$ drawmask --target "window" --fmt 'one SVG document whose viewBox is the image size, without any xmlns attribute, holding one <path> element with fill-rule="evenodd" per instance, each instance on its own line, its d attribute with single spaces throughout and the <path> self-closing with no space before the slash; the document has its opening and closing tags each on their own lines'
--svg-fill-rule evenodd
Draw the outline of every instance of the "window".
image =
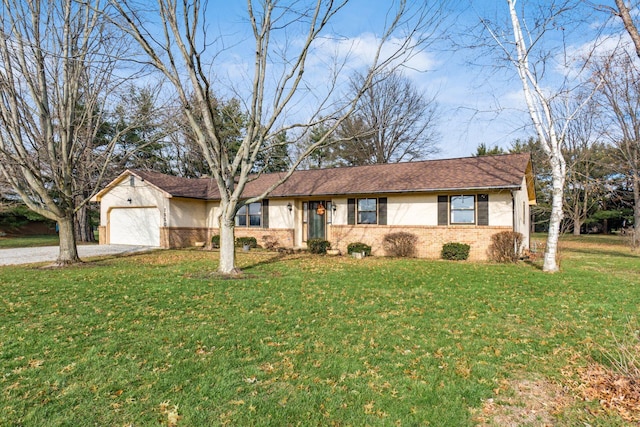
<svg viewBox="0 0 640 427">
<path fill-rule="evenodd" d="M 238 211 L 236 215 L 236 225 L 243 227 L 261 227 L 262 209 L 262 205 L 259 201 L 248 205 L 242 206 Z"/>
<path fill-rule="evenodd" d="M 358 224 L 377 224 L 377 199 L 373 198 L 366 199 L 358 199 Z"/>
<path fill-rule="evenodd" d="M 475 196 L 471 195 L 463 196 L 451 196 L 450 201 L 451 224 L 475 224 Z"/>
<path fill-rule="evenodd" d="M 368 224 L 387 225 L 387 197 L 381 197 L 379 198 L 365 198 L 361 199 L 349 198 L 347 201 L 347 224 L 350 225 L 362 224 L 366 225 Z"/>
</svg>

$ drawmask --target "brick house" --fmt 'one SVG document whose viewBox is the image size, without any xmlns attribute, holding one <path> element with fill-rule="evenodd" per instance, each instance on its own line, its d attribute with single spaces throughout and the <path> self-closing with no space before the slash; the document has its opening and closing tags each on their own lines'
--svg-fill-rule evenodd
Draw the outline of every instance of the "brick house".
<svg viewBox="0 0 640 427">
<path fill-rule="evenodd" d="M 381 245 L 385 233 L 404 231 L 418 235 L 418 257 L 437 258 L 444 243 L 451 242 L 467 243 L 471 246 L 470 259 L 485 260 L 491 236 L 499 231 L 512 230 L 524 234 L 524 247 L 529 246 L 530 206 L 536 203 L 532 167 L 529 154 L 500 155 L 339 168 L 297 171 L 265 199 L 241 208 L 236 217 L 236 236 L 255 236 L 259 243 L 265 238 L 275 240 L 282 247 L 304 247 L 310 238 L 324 238 L 344 253 L 349 242 L 363 242 L 372 246 L 373 255 L 384 255 Z M 100 243 L 143 244 L 165 248 L 188 247 L 199 241 L 208 241 L 218 233 L 219 194 L 215 182 L 211 178 L 187 179 L 146 171 L 126 170 L 93 198 L 101 203 Z M 247 185 L 244 192 L 247 198 L 259 195 L 280 177 L 278 173 L 262 175 Z"/>
</svg>

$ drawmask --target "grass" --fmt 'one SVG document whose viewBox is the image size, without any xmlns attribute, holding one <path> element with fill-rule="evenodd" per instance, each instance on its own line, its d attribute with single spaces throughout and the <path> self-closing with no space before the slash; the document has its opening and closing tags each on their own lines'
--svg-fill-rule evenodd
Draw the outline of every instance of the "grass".
<svg viewBox="0 0 640 427">
<path fill-rule="evenodd" d="M 599 346 L 611 346 L 624 331 L 628 317 L 640 310 L 640 257 L 621 246 L 587 238 L 566 240 L 562 255 L 562 272 L 549 276 L 530 264 L 501 265 L 403 259 L 368 258 L 361 260 L 304 255 L 281 258 L 265 252 L 238 253 L 244 279 L 226 279 L 207 273 L 215 269 L 217 253 L 198 251 L 163 251 L 124 258 L 106 258 L 79 267 L 44 271 L 34 267 L 0 267 L 0 425 L 399 425 L 473 425 L 484 401 L 505 392 L 504 382 L 516 378 L 546 378 L 559 384 L 566 380 L 567 367 L 599 355 Z M 616 414 L 588 413 L 591 403 L 577 401 L 553 419 L 557 425 L 622 425 Z"/>
<path fill-rule="evenodd" d="M 33 247 L 50 246 L 59 246 L 59 240 L 58 235 L 35 235 L 33 236 L 11 237 L 0 237 L 0 249 Z"/>
</svg>

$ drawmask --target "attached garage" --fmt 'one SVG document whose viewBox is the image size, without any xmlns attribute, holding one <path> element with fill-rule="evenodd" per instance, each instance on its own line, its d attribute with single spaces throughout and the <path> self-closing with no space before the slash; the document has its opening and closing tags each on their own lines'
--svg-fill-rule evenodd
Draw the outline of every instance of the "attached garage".
<svg viewBox="0 0 640 427">
<path fill-rule="evenodd" d="M 113 208 L 109 214 L 109 243 L 113 244 L 140 245 L 160 247 L 160 210 L 156 207 L 133 207 L 131 208 Z"/>
</svg>

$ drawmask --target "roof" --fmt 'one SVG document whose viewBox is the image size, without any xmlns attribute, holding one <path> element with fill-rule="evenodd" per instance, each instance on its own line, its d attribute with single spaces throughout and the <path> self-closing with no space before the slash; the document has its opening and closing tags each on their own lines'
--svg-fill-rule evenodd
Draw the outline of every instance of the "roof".
<svg viewBox="0 0 640 427">
<path fill-rule="evenodd" d="M 531 174 L 530 154 L 525 153 L 493 156 L 485 156 L 400 163 L 295 171 L 290 178 L 270 193 L 270 197 L 294 197 L 340 195 L 451 191 L 502 189 L 516 189 L 521 187 L 524 177 Z M 134 170 L 129 172 L 138 176 L 173 197 L 219 200 L 220 196 L 214 180 L 204 178 L 194 179 L 182 178 L 149 171 Z M 259 175 L 246 185 L 243 196 L 248 198 L 258 196 L 284 176 L 284 172 Z M 118 179 L 98 194 L 98 199 L 115 183 Z"/>
</svg>

